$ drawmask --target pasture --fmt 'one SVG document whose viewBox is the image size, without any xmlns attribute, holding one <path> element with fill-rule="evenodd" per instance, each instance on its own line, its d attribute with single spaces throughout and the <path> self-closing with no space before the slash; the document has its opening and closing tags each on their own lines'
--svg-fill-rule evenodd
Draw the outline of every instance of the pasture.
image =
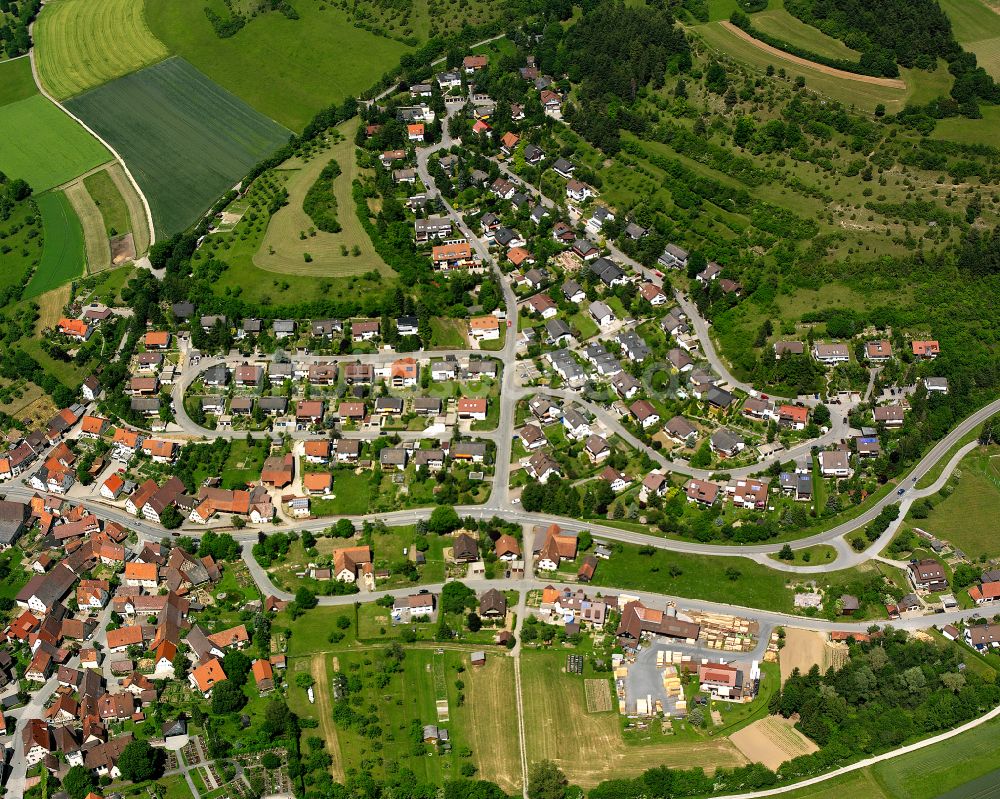
<svg viewBox="0 0 1000 799">
<path fill-rule="evenodd" d="M 356 162 L 354 137 L 360 120 L 355 118 L 337 129 L 342 135 L 341 139 L 305 160 L 294 158 L 281 165 L 278 170 L 287 175 L 288 204 L 272 216 L 260 247 L 253 259 L 255 264 L 263 270 L 286 274 L 339 277 L 362 274 L 374 269 L 386 275 L 392 272 L 377 254 L 356 213 L 352 193 L 352 183 L 360 171 Z M 338 234 L 314 230 L 312 221 L 303 209 L 303 198 L 330 159 L 337 161 L 343 171 L 334 181 L 334 193 L 337 203 L 337 219 L 343 228 Z M 305 261 L 306 252 L 313 260 Z M 354 256 L 354 246 L 361 251 Z"/>
<path fill-rule="evenodd" d="M 570 783 L 589 788 L 606 779 L 635 776 L 655 764 L 678 768 L 702 767 L 710 771 L 720 767 L 731 767 L 746 762 L 738 750 L 725 738 L 703 741 L 679 740 L 662 744 L 626 743 L 622 735 L 621 718 L 616 711 L 588 714 L 584 677 L 564 674 L 565 655 L 561 652 L 552 653 L 528 651 L 522 653 L 521 668 L 526 740 L 529 762 L 550 758 L 565 772 Z"/>
<path fill-rule="evenodd" d="M 41 261 L 39 266 L 25 290 L 23 298 L 28 299 L 53 290 L 82 274 L 85 258 L 84 239 L 82 226 L 65 194 L 59 190 L 40 195 L 36 200 L 42 217 L 44 241 Z"/>
<path fill-rule="evenodd" d="M 45 4 L 34 27 L 37 66 L 41 80 L 46 89 L 58 99 L 63 100 L 164 59 L 169 55 L 164 45 L 152 35 L 145 20 L 143 0 L 53 0 Z"/>
<path fill-rule="evenodd" d="M 197 220 L 221 194 L 238 182 L 254 164 L 285 142 L 289 131 L 258 113 L 179 58 L 173 58 L 118 79 L 70 100 L 67 105 L 115 147 L 134 173 L 151 206 L 155 227 L 160 234 L 170 235 L 186 228 Z"/>
<path fill-rule="evenodd" d="M 152 33 L 179 55 L 260 112 L 295 131 L 300 131 L 319 109 L 368 89 L 411 48 L 400 43 L 353 27 L 346 12 L 315 0 L 298 0 L 294 5 L 301 18 L 293 21 L 278 13 L 263 13 L 254 18 L 232 38 L 218 39 L 204 12 L 206 5 L 225 17 L 230 13 L 220 0 L 148 0 L 146 11 Z"/>
<path fill-rule="evenodd" d="M 110 153 L 75 121 L 48 100 L 37 93 L 29 97 L 0 107 L 0 169 L 10 177 L 18 177 L 27 181 L 37 194 L 64 183 L 111 159 Z"/>
<path fill-rule="evenodd" d="M 31 71 L 30 60 L 26 57 L 4 61 L 0 61 L 0 107 L 27 98 L 37 93 Z"/>
<path fill-rule="evenodd" d="M 950 19 L 956 39 L 964 49 L 975 53 L 978 64 L 994 77 L 1000 79 L 1000 13 L 990 8 L 980 0 L 941 0 L 940 5 Z"/>
</svg>

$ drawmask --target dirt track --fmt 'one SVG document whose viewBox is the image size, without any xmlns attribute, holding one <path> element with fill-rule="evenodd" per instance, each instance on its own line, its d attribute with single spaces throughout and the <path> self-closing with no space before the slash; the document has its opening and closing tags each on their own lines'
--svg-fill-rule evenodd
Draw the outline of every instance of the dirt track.
<svg viewBox="0 0 1000 799">
<path fill-rule="evenodd" d="M 869 84 L 891 88 L 906 89 L 906 83 L 900 79 L 869 76 L 849 72 L 820 64 L 792 54 L 767 44 L 757 39 L 728 21 L 723 21 L 719 23 L 728 30 L 763 51 L 775 56 L 799 65 L 813 69 L 828 75 Z"/>
</svg>

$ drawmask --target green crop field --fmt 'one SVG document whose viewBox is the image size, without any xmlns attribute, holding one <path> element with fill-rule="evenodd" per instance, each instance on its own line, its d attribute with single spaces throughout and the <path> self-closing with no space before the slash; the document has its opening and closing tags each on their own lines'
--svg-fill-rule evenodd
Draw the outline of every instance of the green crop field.
<svg viewBox="0 0 1000 799">
<path fill-rule="evenodd" d="M 73 208 L 63 192 L 55 191 L 40 195 L 36 200 L 42 216 L 44 240 L 41 262 L 24 293 L 24 299 L 35 297 L 56 288 L 82 274 L 85 259 L 83 230 Z"/>
<path fill-rule="evenodd" d="M 168 235 L 189 227 L 220 195 L 240 180 L 253 165 L 282 144 L 290 133 L 217 85 L 181 58 L 173 58 L 126 76 L 70 100 L 67 105 L 118 150 L 135 175 L 150 204 L 157 232 Z"/>
<path fill-rule="evenodd" d="M 56 98 L 65 99 L 166 58 L 169 54 L 163 44 L 152 35 L 145 20 L 143 0 L 56 0 L 45 4 L 34 27 L 37 67 L 44 86 Z"/>
<path fill-rule="evenodd" d="M 0 107 L 33 96 L 37 91 L 32 75 L 30 61 L 26 56 L 18 59 L 0 61 Z"/>
<path fill-rule="evenodd" d="M 37 193 L 67 182 L 92 168 L 108 161 L 111 157 L 107 150 L 70 117 L 41 95 L 36 94 L 25 99 L 0 107 L 0 169 L 10 177 L 18 177 L 27 181 Z"/>
<path fill-rule="evenodd" d="M 967 50 L 976 54 L 978 64 L 988 71 L 995 78 L 1000 78 L 1000 14 L 990 8 L 980 0 L 940 0 L 940 5 L 950 19 L 956 39 Z"/>
<path fill-rule="evenodd" d="M 842 42 L 803 22 L 785 10 L 783 0 L 770 0 L 766 10 L 752 15 L 751 20 L 754 27 L 783 41 L 822 56 L 856 61 L 861 53 L 848 47 Z"/>
<path fill-rule="evenodd" d="M 255 264 L 266 271 L 287 274 L 326 276 L 359 275 L 374 269 L 386 275 L 392 272 L 377 254 L 355 211 L 351 185 L 360 171 L 356 163 L 354 137 L 360 120 L 355 118 L 338 129 L 342 137 L 337 143 L 313 156 L 307 161 L 296 158 L 282 164 L 279 170 L 287 175 L 288 204 L 271 217 L 261 246 L 253 259 Z M 303 197 L 332 158 L 343 170 L 334 182 L 334 192 L 337 202 L 337 219 L 343 229 L 338 233 L 317 232 L 307 233 L 314 225 L 303 209 Z M 305 259 L 306 252 L 313 258 L 309 263 Z M 357 256 L 352 253 L 356 245 L 360 251 Z"/>
<path fill-rule="evenodd" d="M 218 39 L 204 12 L 205 0 L 149 0 L 146 11 L 152 32 L 172 50 L 259 111 L 298 132 L 319 109 L 369 88 L 410 49 L 401 43 L 354 28 L 344 11 L 314 0 L 298 0 L 293 4 L 302 19 L 290 20 L 278 13 L 259 14 L 232 38 Z M 221 0 L 210 0 L 206 5 L 226 17 L 229 12 Z"/>
</svg>

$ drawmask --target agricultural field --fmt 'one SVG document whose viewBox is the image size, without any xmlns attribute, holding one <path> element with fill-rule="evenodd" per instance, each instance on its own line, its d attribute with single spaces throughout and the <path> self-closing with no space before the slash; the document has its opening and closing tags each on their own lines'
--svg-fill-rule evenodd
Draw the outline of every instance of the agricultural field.
<svg viewBox="0 0 1000 799">
<path fill-rule="evenodd" d="M 266 116 L 295 131 L 300 131 L 318 110 L 369 88 L 411 48 L 401 43 L 353 27 L 347 13 L 321 0 L 296 0 L 293 4 L 301 19 L 291 20 L 278 13 L 265 13 L 254 18 L 233 37 L 218 39 L 203 10 L 207 6 L 226 18 L 230 14 L 222 0 L 149 0 L 145 9 L 152 33 L 172 51 Z"/>
<path fill-rule="evenodd" d="M 30 61 L 27 57 L 0 62 L 0 107 L 33 96 L 37 91 L 32 75 Z"/>
<path fill-rule="evenodd" d="M 85 254 L 83 230 L 80 221 L 66 195 L 59 190 L 40 195 L 37 199 L 43 225 L 44 244 L 40 264 L 24 292 L 24 299 L 35 297 L 58 287 L 83 273 Z"/>
<path fill-rule="evenodd" d="M 85 244 L 87 271 L 96 272 L 108 268 L 111 263 L 111 251 L 101 212 L 81 181 L 75 181 L 63 190 L 82 226 Z"/>
<path fill-rule="evenodd" d="M 891 759 L 847 775 L 784 794 L 789 799 L 839 799 L 856 796 L 877 799 L 938 799 L 944 792 L 956 789 L 954 794 L 947 793 L 948 799 L 969 799 L 994 795 L 996 780 L 989 781 L 988 775 L 1000 768 L 1000 722 L 993 720 L 941 743 Z M 982 777 L 987 784 L 978 786 L 979 790 L 964 791 L 960 786 Z"/>
<path fill-rule="evenodd" d="M 159 61 L 169 56 L 165 46 L 152 35 L 145 20 L 143 0 L 102 0 L 98 3 L 88 0 L 55 0 L 46 3 L 34 26 L 37 66 L 43 86 L 58 99 L 63 100 Z"/>
<path fill-rule="evenodd" d="M 818 751 L 818 746 L 794 727 L 794 722 L 777 715 L 771 715 L 756 721 L 731 735 L 730 740 L 747 758 L 750 762 L 760 762 L 774 771 L 785 761 Z"/>
<path fill-rule="evenodd" d="M 352 183 L 361 171 L 356 163 L 354 138 L 359 122 L 357 117 L 337 128 L 340 137 L 336 142 L 304 158 L 296 157 L 282 164 L 277 171 L 285 177 L 285 187 L 288 192 L 288 203 L 272 216 L 261 244 L 253 259 L 255 265 L 266 271 L 284 274 L 335 277 L 358 275 L 375 270 L 387 276 L 392 272 L 377 254 L 355 211 L 352 195 Z M 303 209 L 303 199 L 331 159 L 341 166 L 341 173 L 334 181 L 334 194 L 337 204 L 337 220 L 342 227 L 339 233 L 330 233 L 315 229 L 312 221 Z"/>
<path fill-rule="evenodd" d="M 202 74 L 181 58 L 171 58 L 73 98 L 66 104 L 118 150 L 135 175 L 150 204 L 157 233 L 168 236 L 189 226 L 224 192 L 240 180 L 253 165 L 285 142 L 289 131 L 260 114 Z"/>
<path fill-rule="evenodd" d="M 951 21 L 956 40 L 966 50 L 974 53 L 977 58 L 977 63 L 995 78 L 1000 80 L 1000 13 L 981 0 L 940 0 L 940 5 Z"/>
<path fill-rule="evenodd" d="M 1000 540 L 996 528 L 997 508 L 1000 503 L 1000 445 L 976 449 L 964 458 L 944 489 L 934 500 L 935 505 L 925 519 L 914 518 L 912 514 L 907 519 L 908 524 L 923 529 L 961 549 L 974 559 L 983 554 L 992 557 L 1000 556 Z"/>
<path fill-rule="evenodd" d="M 0 170 L 9 176 L 25 179 L 36 193 L 64 184 L 91 169 L 110 160 L 112 155 L 103 146 L 71 118 L 44 97 L 36 93 L 28 97 L 0 107 Z"/>
<path fill-rule="evenodd" d="M 83 181 L 86 190 L 100 211 L 106 235 L 111 236 L 121 235 L 132 231 L 133 227 L 129 209 L 109 168 L 88 176 Z M 120 165 L 115 165 L 120 170 Z"/>
<path fill-rule="evenodd" d="M 635 776 L 655 764 L 679 768 L 703 767 L 707 770 L 738 765 L 747 761 L 726 738 L 711 740 L 680 740 L 654 744 L 626 743 L 622 735 L 621 719 L 616 709 L 601 713 L 588 713 L 584 677 L 564 673 L 565 652 L 522 652 L 521 672 L 525 720 L 526 746 L 530 762 L 550 758 L 565 771 L 570 783 L 589 788 L 606 779 Z"/>
</svg>

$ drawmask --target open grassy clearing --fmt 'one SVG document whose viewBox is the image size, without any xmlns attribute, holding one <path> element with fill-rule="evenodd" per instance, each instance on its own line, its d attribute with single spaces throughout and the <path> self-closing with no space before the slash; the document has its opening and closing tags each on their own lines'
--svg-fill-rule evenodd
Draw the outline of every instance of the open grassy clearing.
<svg viewBox="0 0 1000 799">
<path fill-rule="evenodd" d="M 105 231 L 108 236 L 120 235 L 133 230 L 128 207 L 116 183 L 109 170 L 114 167 L 121 171 L 120 165 L 116 162 L 112 167 L 92 174 L 84 178 L 83 183 L 88 194 L 100 211 Z"/>
<path fill-rule="evenodd" d="M 37 91 L 32 75 L 30 61 L 26 56 L 18 59 L 0 61 L 0 107 L 33 96 Z"/>
<path fill-rule="evenodd" d="M 387 275 L 392 271 L 377 254 L 354 209 L 351 184 L 361 171 L 356 163 L 354 137 L 360 121 L 357 117 L 338 128 L 341 140 L 305 160 L 294 158 L 282 164 L 279 170 L 287 175 L 285 186 L 288 192 L 288 204 L 271 217 L 263 241 L 253 260 L 255 264 L 266 271 L 287 274 L 339 277 L 362 274 L 373 269 Z M 343 228 L 338 234 L 315 230 L 312 221 L 303 209 L 303 199 L 323 169 L 332 159 L 341 166 L 341 173 L 334 181 L 334 193 L 337 203 L 337 220 Z M 352 253 L 355 246 L 361 251 L 357 256 Z M 306 253 L 313 259 L 308 263 L 305 258 Z"/>
<path fill-rule="evenodd" d="M 940 5 L 950 19 L 956 39 L 965 50 L 975 53 L 979 65 L 996 78 L 1000 78 L 1000 14 L 979 0 L 940 0 Z"/>
<path fill-rule="evenodd" d="M 1000 125 L 1000 106 L 985 106 L 981 107 L 982 119 L 977 120 L 960 117 L 948 118 L 938 122 L 930 137 L 934 139 L 949 140 L 967 144 L 981 144 L 991 131 L 996 131 Z"/>
<path fill-rule="evenodd" d="M 130 225 L 136 252 L 139 255 L 145 253 L 150 244 L 150 232 L 145 207 L 134 185 L 125 173 L 124 168 L 116 162 L 108 166 L 107 171 L 127 207 Z"/>
<path fill-rule="evenodd" d="M 63 190 L 82 226 L 85 244 L 86 261 L 89 272 L 100 271 L 109 267 L 111 263 L 111 253 L 107 234 L 101 212 L 82 181 L 75 181 Z"/>
<path fill-rule="evenodd" d="M 41 80 L 47 90 L 59 99 L 65 99 L 161 60 L 169 56 L 166 47 L 152 35 L 145 20 L 143 0 L 53 0 L 46 3 L 34 27 L 37 66 Z"/>
<path fill-rule="evenodd" d="M 901 76 L 906 85 L 904 90 L 835 77 L 813 68 L 796 64 L 785 58 L 765 52 L 721 25 L 713 22 L 694 28 L 712 49 L 725 54 L 752 68 L 763 71 L 770 64 L 776 68 L 785 68 L 789 75 L 803 75 L 808 88 L 845 104 L 870 112 L 881 102 L 891 114 L 900 111 L 907 102 L 924 102 L 947 92 L 951 84 L 951 75 L 940 67 L 933 73 L 916 70 L 901 70 Z"/>
<path fill-rule="evenodd" d="M 282 144 L 287 139 L 288 131 L 260 114 L 202 74 L 181 58 L 172 58 L 92 90 L 69 101 L 67 105 L 113 145 L 129 165 L 151 205 L 155 225 L 159 233 L 169 235 L 190 226 L 217 197 L 239 181 L 254 164 Z"/>
<path fill-rule="evenodd" d="M 347 13 L 314 0 L 300 0 L 294 5 L 301 19 L 291 21 L 279 13 L 263 13 L 253 19 L 232 38 L 218 39 L 203 10 L 206 5 L 225 17 L 230 14 L 221 0 L 148 0 L 146 11 L 153 34 L 174 51 L 260 112 L 299 132 L 319 109 L 365 90 L 412 49 L 400 43 L 356 28 L 350 23 Z"/>
<path fill-rule="evenodd" d="M 18 177 L 27 181 L 37 193 L 68 182 L 91 169 L 111 159 L 110 153 L 75 121 L 41 95 L 35 94 L 26 98 L 0 107 L 0 170 L 10 177 Z"/>
<path fill-rule="evenodd" d="M 784 0 L 770 0 L 766 9 L 751 16 L 752 25 L 761 31 L 788 43 L 826 57 L 857 61 L 860 56 L 859 52 L 850 48 L 842 42 L 803 22 L 784 9 Z"/>
<path fill-rule="evenodd" d="M 32 298 L 58 287 L 83 273 L 85 255 L 83 229 L 69 200 L 62 191 L 53 191 L 40 195 L 37 200 L 42 219 L 44 235 L 44 245 L 40 264 L 24 292 L 24 299 Z"/>
<path fill-rule="evenodd" d="M 603 713 L 587 713 L 584 677 L 564 674 L 565 656 L 563 652 L 529 652 L 523 652 L 521 665 L 526 740 L 529 762 L 550 758 L 562 768 L 571 783 L 588 789 L 605 779 L 634 776 L 654 765 L 682 768 L 702 767 L 709 771 L 745 763 L 745 759 L 726 738 L 702 741 L 680 741 L 658 744 L 626 745 L 622 734 L 621 719 L 616 710 Z"/>
<path fill-rule="evenodd" d="M 774 560 L 785 563 L 797 565 L 821 565 L 828 562 L 832 563 L 836 558 L 836 549 L 830 545 L 820 544 L 792 551 L 794 556 L 792 560 L 786 561 L 779 558 L 776 553 L 769 556 Z"/>
<path fill-rule="evenodd" d="M 919 527 L 951 543 L 964 551 L 973 559 L 983 554 L 993 557 L 1000 554 L 1000 536 L 997 529 L 997 509 L 1000 505 L 1000 446 L 979 447 L 964 458 L 950 480 L 944 493 L 953 487 L 952 493 L 938 502 L 926 519 L 907 518 L 911 526 Z"/>
</svg>

